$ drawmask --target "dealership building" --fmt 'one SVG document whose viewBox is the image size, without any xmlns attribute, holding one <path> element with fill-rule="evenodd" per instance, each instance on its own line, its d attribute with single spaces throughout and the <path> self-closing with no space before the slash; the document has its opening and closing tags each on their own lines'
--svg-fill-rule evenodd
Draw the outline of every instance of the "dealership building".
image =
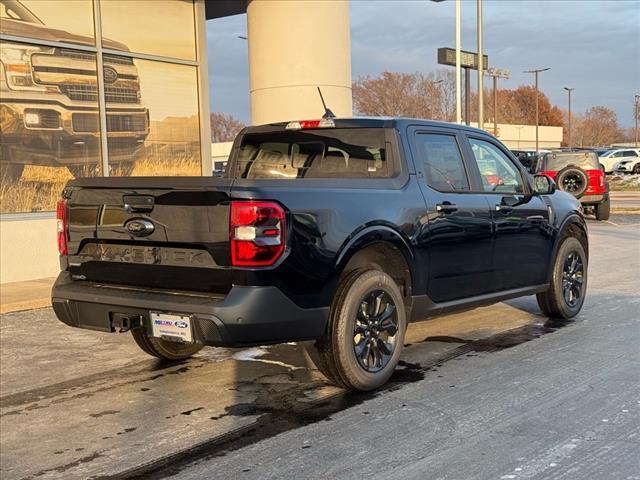
<svg viewBox="0 0 640 480">
<path fill-rule="evenodd" d="M 252 123 L 260 123 L 318 115 L 318 100 L 315 86 L 320 85 L 334 112 L 341 116 L 351 116 L 351 68 L 349 30 L 349 6 L 347 1 L 314 2 L 211 0 L 0 0 L 0 135 L 1 149 L 0 220 L 0 283 L 51 277 L 57 274 L 55 203 L 65 183 L 74 177 L 101 175 L 211 175 L 213 166 L 210 134 L 205 23 L 229 15 L 246 14 L 248 30 Z M 318 36 L 308 34 L 320 25 L 331 25 L 331 33 L 318 42 Z M 226 146 L 213 146 L 215 158 L 220 158 Z"/>
<path fill-rule="evenodd" d="M 74 177 L 88 176 L 211 175 L 224 159 L 231 144 L 211 146 L 206 31 L 206 22 L 230 15 L 246 15 L 247 25 L 251 120 L 255 124 L 320 116 L 316 86 L 320 86 L 327 102 L 337 116 L 352 116 L 351 61 L 348 1 L 225 0 L 0 0 L 0 284 L 56 276 L 58 269 L 54 205 L 65 183 Z M 500 126 L 509 146 L 531 147 L 532 127 Z M 559 146 L 563 131 L 557 126 L 553 132 L 541 132 L 541 148 Z"/>
</svg>

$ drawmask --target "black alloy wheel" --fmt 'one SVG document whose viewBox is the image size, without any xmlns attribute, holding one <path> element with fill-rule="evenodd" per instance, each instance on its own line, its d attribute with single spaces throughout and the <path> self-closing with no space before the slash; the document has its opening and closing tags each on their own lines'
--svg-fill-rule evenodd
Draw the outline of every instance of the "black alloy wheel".
<svg viewBox="0 0 640 480">
<path fill-rule="evenodd" d="M 581 258 L 577 251 L 571 251 L 567 257 L 564 263 L 562 278 L 562 289 L 564 300 L 569 307 L 574 308 L 581 300 L 583 290 L 584 274 L 584 266 Z"/>
<path fill-rule="evenodd" d="M 570 194 L 576 198 L 581 198 L 586 191 L 589 185 L 589 179 L 587 173 L 580 168 L 572 165 L 570 165 L 559 171 L 556 178 L 556 182 L 559 189 L 564 191 Z"/>
<path fill-rule="evenodd" d="M 587 294 L 588 272 L 588 257 L 585 250 L 588 240 L 579 233 L 567 231 L 560 240 L 560 244 L 554 262 L 549 287 L 544 291 L 537 294 L 538 305 L 546 317 L 560 319 L 569 319 L 575 317 L 580 311 L 584 303 Z"/>
<path fill-rule="evenodd" d="M 389 294 L 383 290 L 378 289 L 368 293 L 363 297 L 356 315 L 353 334 L 353 348 L 359 364 L 365 371 L 372 373 L 378 372 L 387 366 L 396 348 L 398 327 L 395 303 Z"/>
<path fill-rule="evenodd" d="M 404 342 L 407 320 L 404 297 L 396 281 L 383 271 L 373 268 L 361 268 L 348 271 L 342 278 L 332 302 L 326 334 L 315 342 L 312 348 L 308 349 L 310 358 L 331 383 L 340 387 L 361 391 L 371 391 L 385 384 L 392 375 L 399 362 Z"/>
<path fill-rule="evenodd" d="M 583 177 L 575 173 L 570 173 L 564 177 L 562 184 L 562 190 L 563 190 L 571 194 L 575 194 L 580 191 L 584 190 L 584 184 Z"/>
</svg>

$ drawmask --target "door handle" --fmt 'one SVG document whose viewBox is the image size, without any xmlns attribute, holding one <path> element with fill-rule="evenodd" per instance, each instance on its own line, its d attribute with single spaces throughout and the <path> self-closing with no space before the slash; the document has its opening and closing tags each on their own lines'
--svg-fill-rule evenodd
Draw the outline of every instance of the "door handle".
<svg viewBox="0 0 640 480">
<path fill-rule="evenodd" d="M 495 205 L 495 210 L 498 212 L 505 213 L 509 213 L 513 211 L 513 207 L 506 205 L 502 204 L 499 204 Z"/>
<path fill-rule="evenodd" d="M 447 214 L 452 213 L 457 211 L 458 209 L 456 205 L 449 202 L 444 202 L 441 204 L 437 204 L 436 206 L 436 210 L 437 212 Z"/>
</svg>

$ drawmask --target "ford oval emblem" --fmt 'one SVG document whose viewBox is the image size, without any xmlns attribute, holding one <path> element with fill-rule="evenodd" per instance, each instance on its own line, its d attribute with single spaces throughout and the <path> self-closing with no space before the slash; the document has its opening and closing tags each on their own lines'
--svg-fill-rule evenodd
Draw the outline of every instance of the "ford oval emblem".
<svg viewBox="0 0 640 480">
<path fill-rule="evenodd" d="M 140 218 L 136 218 L 128 220 L 124 224 L 124 228 L 132 235 L 140 237 L 148 236 L 154 232 L 155 228 L 154 224 L 150 221 L 146 219 Z"/>
<path fill-rule="evenodd" d="M 118 72 L 112 67 L 108 66 L 104 66 L 103 69 L 103 76 L 104 82 L 108 84 L 115 83 L 118 79 Z"/>
<path fill-rule="evenodd" d="M 182 320 L 177 320 L 179 321 L 175 321 L 174 325 L 179 328 L 186 328 L 190 325 L 188 323 Z"/>
</svg>

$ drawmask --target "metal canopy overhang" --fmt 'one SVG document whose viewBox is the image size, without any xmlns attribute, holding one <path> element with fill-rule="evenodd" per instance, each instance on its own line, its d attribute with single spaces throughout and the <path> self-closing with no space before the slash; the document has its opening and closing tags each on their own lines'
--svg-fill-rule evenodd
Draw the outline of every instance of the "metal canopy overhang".
<svg viewBox="0 0 640 480">
<path fill-rule="evenodd" d="M 207 20 L 241 14 L 246 13 L 249 0 L 205 0 L 205 11 Z"/>
</svg>

